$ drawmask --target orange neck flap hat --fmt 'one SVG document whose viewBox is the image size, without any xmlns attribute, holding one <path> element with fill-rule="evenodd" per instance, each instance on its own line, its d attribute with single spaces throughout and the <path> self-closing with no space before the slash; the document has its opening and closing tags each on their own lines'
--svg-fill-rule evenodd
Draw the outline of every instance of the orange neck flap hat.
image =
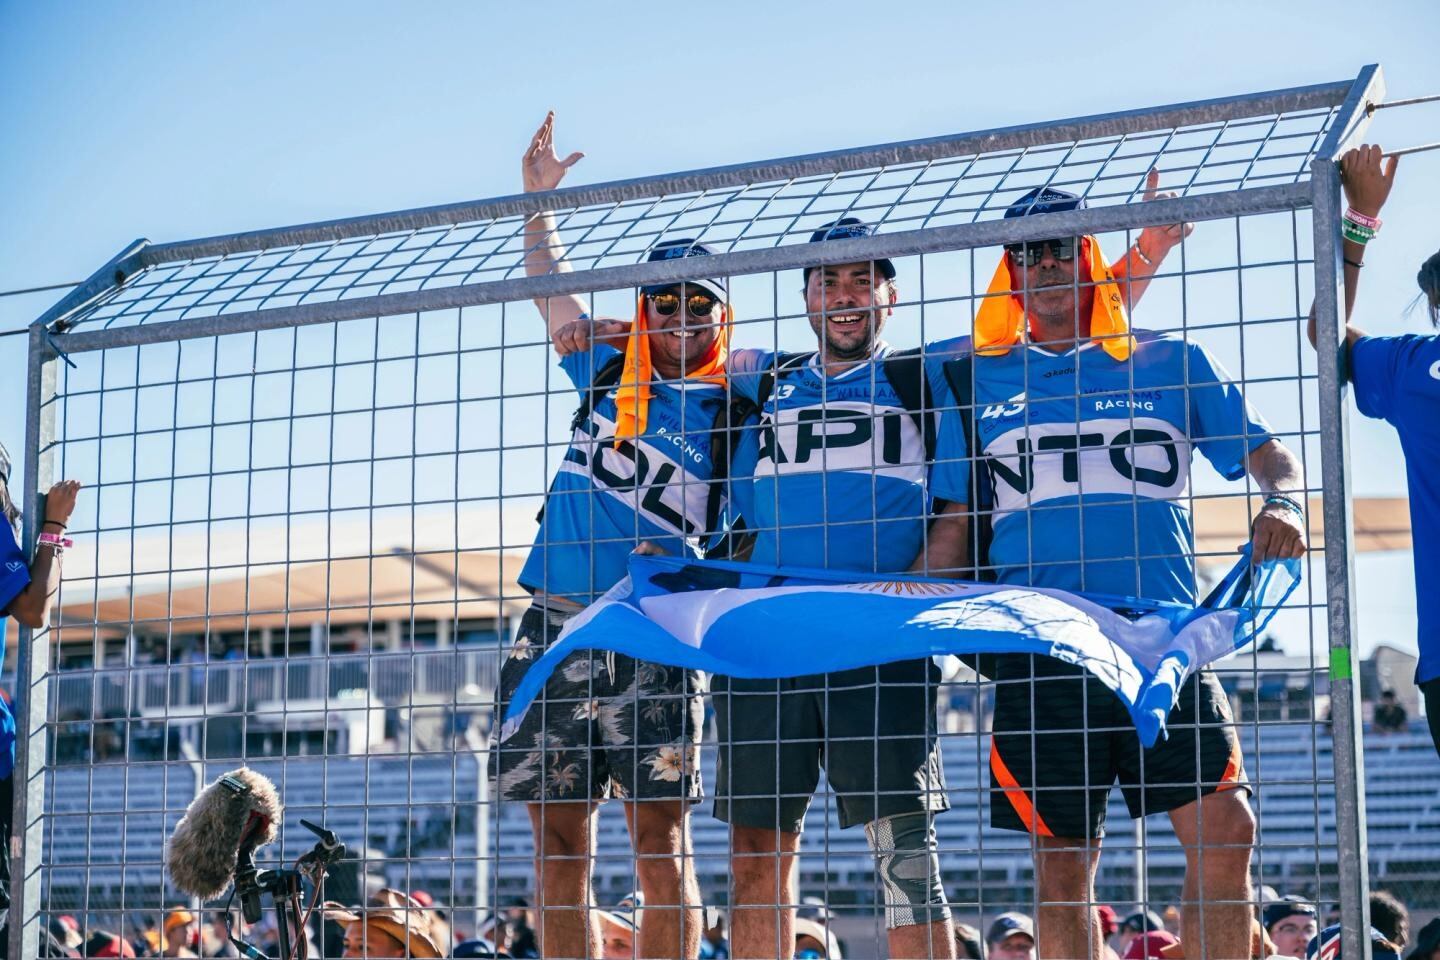
<svg viewBox="0 0 1440 960">
<path fill-rule="evenodd" d="M 648 285 L 641 288 L 634 321 L 627 341 L 619 387 L 616 395 L 617 405 L 616 443 L 637 439 L 646 432 L 648 421 L 648 404 L 653 395 L 654 374 L 647 328 L 647 298 L 663 291 L 673 290 L 678 284 L 672 281 Z M 687 379 L 699 379 L 724 385 L 731 319 L 726 288 L 721 281 L 711 279 L 683 280 L 684 286 L 710 293 L 724 311 L 721 323 L 701 365 L 682 374 Z M 676 238 L 659 242 L 649 252 L 646 263 L 713 255 L 716 251 L 695 238 Z"/>
<path fill-rule="evenodd" d="M 1089 337 L 1100 340 L 1105 351 L 1117 361 L 1127 360 L 1134 348 L 1126 309 L 1112 271 L 1095 236 L 1084 236 L 1078 252 L 1082 259 L 1076 280 L 1095 290 L 1090 318 Z M 984 355 L 1003 354 L 1026 338 L 1027 327 L 1022 295 L 1024 284 L 1013 275 L 1011 256 L 1003 254 L 975 319 L 974 342 L 976 350 Z M 1032 188 L 1005 211 L 1004 219 L 1041 215 L 1087 208 L 1085 197 L 1050 186 Z"/>
<path fill-rule="evenodd" d="M 1095 237 L 1088 235 L 1081 238 L 1081 270 L 1077 272 L 1080 282 L 1092 286 L 1094 293 L 1090 315 L 1089 338 L 1101 341 L 1102 348 L 1117 361 L 1126 361 L 1135 347 L 1134 338 L 1130 335 L 1129 319 L 1119 287 Z M 1022 341 L 1027 329 L 1026 314 L 1020 290 L 1024 287 L 1014 279 L 1011 257 L 1003 252 L 983 302 L 975 317 L 974 334 L 975 350 L 983 355 L 1003 354 Z"/>
</svg>

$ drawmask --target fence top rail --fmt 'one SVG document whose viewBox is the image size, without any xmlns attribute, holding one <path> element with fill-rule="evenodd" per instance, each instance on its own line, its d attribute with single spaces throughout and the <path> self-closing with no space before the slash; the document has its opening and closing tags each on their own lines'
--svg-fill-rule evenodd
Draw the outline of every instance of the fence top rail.
<svg viewBox="0 0 1440 960">
<path fill-rule="evenodd" d="M 563 244 L 567 262 L 578 274 L 640 264 L 659 238 L 701 238 L 722 256 L 802 245 L 814 230 L 843 216 L 855 216 L 890 234 L 989 223 L 1031 187 L 1043 186 L 1080 193 L 1091 207 L 1125 206 L 1144 198 L 1148 170 L 1159 170 L 1162 188 L 1185 199 L 1303 183 L 1358 81 L 1337 82 L 721 167 L 165 244 L 135 243 L 36 321 L 57 334 L 261 314 L 361 300 L 383 312 L 426 308 L 433 290 L 435 307 L 496 299 L 456 297 L 456 289 L 510 284 L 525 277 L 525 253 L 540 243 Z M 542 240 L 525 236 L 525 222 L 547 209 L 556 215 L 557 231 Z M 739 265 L 713 261 L 716 273 L 737 274 Z"/>
</svg>

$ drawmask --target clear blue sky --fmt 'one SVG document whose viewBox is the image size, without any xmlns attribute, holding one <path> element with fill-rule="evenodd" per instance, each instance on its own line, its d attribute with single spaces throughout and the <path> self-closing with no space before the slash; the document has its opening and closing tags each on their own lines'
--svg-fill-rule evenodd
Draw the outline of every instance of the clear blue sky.
<svg viewBox="0 0 1440 960">
<path fill-rule="evenodd" d="M 1392 3 L 1002 4 L 921 3 L 535 4 L 322 2 L 25 4 L 0 0 L 0 223 L 0 291 L 83 278 L 136 236 L 161 241 L 517 192 L 519 152 L 548 107 L 558 110 L 558 148 L 588 153 L 571 178 L 581 183 L 1347 78 L 1369 61 L 1384 65 L 1392 98 L 1440 92 L 1440 7 L 1431 0 Z M 1419 328 L 1420 317 L 1403 318 L 1418 262 L 1440 244 L 1429 190 L 1440 171 L 1439 153 L 1408 158 L 1366 271 L 1360 322 L 1377 333 Z M 1413 608 L 1406 557 L 1362 563 L 1361 598 L 1367 639 L 1402 639 Z M 1356 487 L 1361 494 L 1403 493 L 1399 448 L 1388 430 L 1356 419 Z M 23 429 L 24 338 L 0 338 L 0 434 L 18 453 Z M 1440 106 L 1382 113 L 1372 130 L 1388 146 L 1440 140 Z M 0 298 L 0 331 L 24 326 L 58 295 Z"/>
</svg>

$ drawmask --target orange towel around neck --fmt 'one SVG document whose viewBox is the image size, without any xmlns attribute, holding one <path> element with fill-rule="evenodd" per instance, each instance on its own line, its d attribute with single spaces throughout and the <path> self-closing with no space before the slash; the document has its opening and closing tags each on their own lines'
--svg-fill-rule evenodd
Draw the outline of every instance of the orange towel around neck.
<svg viewBox="0 0 1440 960">
<path fill-rule="evenodd" d="M 617 407 L 616 443 L 626 440 L 636 440 L 646 432 L 648 424 L 648 405 L 653 396 L 654 373 L 647 329 L 647 312 L 646 297 L 642 294 L 638 299 L 635 319 L 627 341 L 620 382 L 616 397 Z M 724 305 L 724 318 L 702 364 L 686 374 L 684 378 L 726 384 L 725 367 L 731 323 L 729 307 Z"/>
<path fill-rule="evenodd" d="M 1083 282 L 1086 278 L 1084 266 L 1088 266 L 1088 281 L 1094 284 L 1094 299 L 1090 320 L 1090 338 L 1101 340 L 1103 349 L 1117 361 L 1127 361 L 1134 347 L 1134 337 L 1129 335 L 1129 320 L 1118 285 L 1095 236 L 1086 235 L 1082 240 L 1083 267 L 1079 274 Z M 1003 253 L 987 290 L 987 294 L 975 316 L 974 341 L 976 351 L 983 355 L 1001 355 L 1022 341 L 1026 328 L 1026 318 L 1018 284 L 1012 276 L 1010 257 Z"/>
</svg>

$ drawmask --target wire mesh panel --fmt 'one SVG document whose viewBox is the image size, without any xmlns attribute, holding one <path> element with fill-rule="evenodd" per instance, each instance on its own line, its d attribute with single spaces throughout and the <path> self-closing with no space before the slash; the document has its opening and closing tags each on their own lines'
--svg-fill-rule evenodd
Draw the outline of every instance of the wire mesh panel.
<svg viewBox="0 0 1440 960">
<path fill-rule="evenodd" d="M 1175 928 L 1205 956 L 1220 926 L 1253 915 L 1260 887 L 1358 911 L 1365 866 L 1350 676 L 1349 519 L 1335 365 L 1306 342 L 1305 320 L 1317 291 L 1322 334 L 1335 331 L 1333 184 L 1310 175 L 1352 137 L 1377 71 L 1360 81 L 184 243 L 132 246 L 43 318 L 32 336 L 30 496 L 61 475 L 85 482 L 56 618 L 21 649 L 17 939 L 62 915 L 145 942 L 200 937 L 224 904 L 187 901 L 169 882 L 162 847 L 187 805 L 220 774 L 243 764 L 271 777 L 286 807 L 275 857 L 292 862 L 314 843 L 301 817 L 336 831 L 355 855 L 331 874 L 327 899 L 361 905 L 381 886 L 415 898 L 397 909 L 437 952 L 542 924 L 553 956 L 592 955 L 554 931 L 592 925 L 595 949 L 693 955 L 725 909 L 736 947 L 774 938 L 758 955 L 951 955 L 944 915 L 983 931 L 1012 911 L 1038 917 L 1042 951 L 1068 924 L 1090 943 L 1094 904 L 1179 913 Z M 500 709 L 560 626 L 615 583 L 604 558 L 659 538 L 674 556 L 753 534 L 753 565 L 797 566 L 796 532 L 818 544 L 819 565 L 870 575 L 982 573 L 1003 582 L 1193 603 L 1231 567 L 1280 478 L 1311 545 L 1306 575 L 1265 635 L 1183 690 L 1165 754 L 1146 752 L 1103 688 L 1075 730 L 1049 723 L 1044 668 L 1017 675 L 983 658 L 777 681 L 808 698 L 812 736 L 786 737 L 797 698 L 611 652 L 568 660 L 530 719 L 531 740 L 502 739 Z M 1046 350 L 1032 325 L 1010 344 L 1001 380 L 982 353 L 987 306 L 1011 295 L 1088 297 L 1099 281 L 1047 269 L 1111 261 L 1134 329 L 1074 331 Z M 872 362 L 814 366 L 808 356 L 883 321 L 883 341 L 919 351 L 926 400 L 879 409 L 877 383 L 899 376 Z M 908 842 L 890 816 L 910 804 L 933 824 L 940 901 L 910 914 L 885 870 Z M 986 559 L 931 570 L 947 501 L 995 535 Z M 746 366 L 771 386 L 727 460 L 731 484 L 715 496 L 717 441 Z M 624 413 L 596 408 L 637 373 L 652 363 L 649 446 L 622 443 Z M 565 302 L 619 338 L 561 363 L 547 322 Z M 729 377 L 666 377 L 664 365 L 725 326 Z M 1413 839 L 1372 824 L 1369 852 L 1400 879 Z M 591 390 L 605 357 L 626 355 L 622 320 L 658 324 L 603 390 Z M 1035 868 L 1096 854 L 1109 815 L 1094 891 Z M 1037 187 L 1086 201 L 1041 217 L 1005 214 Z M 980 464 L 997 497 L 983 504 L 935 479 L 947 462 L 953 479 Z M 1258 827 L 1231 819 L 1165 815 L 1248 795 Z M 1158 264 L 1136 247 L 1144 229 L 1196 225 Z M 776 405 L 804 388 L 794 370 L 820 383 L 813 423 Z M 831 282 L 886 289 L 888 311 L 827 294 Z M 1074 762 L 1090 791 L 1047 786 L 1040 772 Z M 658 242 L 704 242 L 709 256 L 650 257 Z M 1164 376 L 1109 349 L 1133 334 L 1135 357 L 1168 356 Z M 824 645 L 824 617 L 774 645 Z M 647 518 L 603 527 L 593 516 L 616 502 Z M 868 226 L 815 244 L 811 234 L 848 216 Z M 319 949 L 339 953 L 343 925 L 315 923 Z M 779 480 L 813 481 L 814 498 L 796 505 Z M 1397 768 L 1420 754 L 1419 740 L 1390 741 Z M 1395 818 L 1431 800 L 1394 790 Z M 965 390 L 945 370 L 960 357 L 972 362 Z M 273 913 L 251 933 L 278 950 Z M 1399 773 L 1374 767 L 1376 803 Z M 1145 200 L 1149 170 L 1174 197 Z M 1097 388 L 1081 374 L 1104 363 L 1111 377 Z M 1284 478 L 1262 461 L 1289 450 Z M 1054 238 L 1088 237 L 1081 257 Z M 918 741 L 921 765 L 895 776 Z"/>
</svg>

